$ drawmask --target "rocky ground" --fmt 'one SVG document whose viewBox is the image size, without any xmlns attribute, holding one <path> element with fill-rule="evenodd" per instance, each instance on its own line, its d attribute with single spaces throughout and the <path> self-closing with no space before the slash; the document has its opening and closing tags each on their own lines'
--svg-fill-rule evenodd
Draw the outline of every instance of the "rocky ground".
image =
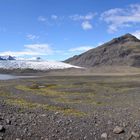
<svg viewBox="0 0 140 140">
<path fill-rule="evenodd" d="M 132 75 L 130 76 L 48 76 L 29 79 L 19 79 L 4 81 L 0 81 L 0 139 L 7 140 L 139 140 L 140 138 L 140 75 Z"/>
</svg>

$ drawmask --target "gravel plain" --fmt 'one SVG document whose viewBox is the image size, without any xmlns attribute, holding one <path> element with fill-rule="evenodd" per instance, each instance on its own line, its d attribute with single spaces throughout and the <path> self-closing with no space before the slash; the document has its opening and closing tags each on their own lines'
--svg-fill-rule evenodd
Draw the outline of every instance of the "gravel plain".
<svg viewBox="0 0 140 140">
<path fill-rule="evenodd" d="M 140 75 L 120 76 L 51 76 L 47 76 L 34 78 L 20 79 L 0 81 L 0 139 L 7 140 L 139 140 L 140 138 Z"/>
</svg>

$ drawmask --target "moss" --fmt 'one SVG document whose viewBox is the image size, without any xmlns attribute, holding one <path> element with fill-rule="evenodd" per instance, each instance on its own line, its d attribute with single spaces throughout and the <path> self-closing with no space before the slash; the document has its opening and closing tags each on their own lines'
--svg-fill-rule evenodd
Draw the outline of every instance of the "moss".
<svg viewBox="0 0 140 140">
<path fill-rule="evenodd" d="M 82 97 L 81 95 L 71 98 L 68 96 L 64 96 L 53 99 L 54 102 L 62 103 L 67 104 L 88 104 L 86 105 L 90 104 L 93 105 L 91 104 L 96 105 L 101 105 L 104 103 L 97 101 L 95 100 L 97 99 L 95 99 L 93 94 L 92 93 L 87 95 Z"/>
<path fill-rule="evenodd" d="M 9 93 L 1 92 L 0 95 L 2 97 L 9 97 L 11 95 Z"/>
<path fill-rule="evenodd" d="M 33 84 L 28 87 L 31 89 L 39 89 L 39 85 L 37 84 Z"/>
<path fill-rule="evenodd" d="M 26 86 L 21 85 L 17 85 L 16 87 L 15 85 L 15 88 L 20 90 L 27 91 L 32 91 L 34 89 L 29 88 Z"/>
<path fill-rule="evenodd" d="M 51 111 L 57 111 L 62 113 L 66 115 L 73 115 L 80 116 L 87 115 L 83 112 L 81 112 L 75 109 L 74 109 L 67 107 L 61 107 L 48 105 L 44 105 L 43 108 L 44 108 Z"/>
<path fill-rule="evenodd" d="M 71 108 L 65 107 L 67 108 L 63 107 L 53 106 L 52 105 L 44 104 L 35 103 L 29 102 L 23 99 L 7 99 L 6 102 L 7 104 L 19 106 L 25 108 L 42 108 L 46 110 L 55 111 L 61 112 L 62 113 L 66 115 L 74 115 L 78 116 L 87 115 L 83 112 L 81 112 L 77 110 Z"/>
<path fill-rule="evenodd" d="M 97 105 L 101 105 L 103 103 L 101 102 L 96 102 Z"/>
<path fill-rule="evenodd" d="M 37 106 L 37 104 L 29 102 L 25 101 L 27 100 L 21 99 L 7 99 L 6 102 L 8 104 L 20 106 L 26 108 L 36 108 Z"/>
<path fill-rule="evenodd" d="M 54 99 L 55 102 L 66 103 L 70 104 L 74 104 L 81 103 L 83 101 L 76 99 L 78 100 L 74 100 L 62 97 L 61 99 L 61 97 L 59 98 Z"/>
<path fill-rule="evenodd" d="M 54 88 L 58 86 L 59 85 L 53 84 L 45 84 L 45 86 L 44 84 L 45 88 Z"/>
<path fill-rule="evenodd" d="M 26 86 L 25 86 L 20 85 L 16 86 L 16 89 L 24 91 L 28 91 L 34 93 L 34 94 L 43 95 L 55 96 L 59 95 L 59 93 L 55 91 L 49 90 L 51 89 L 39 88 L 33 88 L 35 89 L 31 88 L 30 88 Z"/>
<path fill-rule="evenodd" d="M 17 85 L 16 88 L 16 89 L 26 91 L 33 92 L 31 93 L 42 95 L 56 97 L 60 96 L 71 95 L 71 94 L 74 95 L 80 94 L 81 93 L 69 92 L 62 92 L 54 90 L 50 88 L 51 89 L 47 88 L 36 88 L 32 89 L 26 86 L 21 85 Z"/>
</svg>

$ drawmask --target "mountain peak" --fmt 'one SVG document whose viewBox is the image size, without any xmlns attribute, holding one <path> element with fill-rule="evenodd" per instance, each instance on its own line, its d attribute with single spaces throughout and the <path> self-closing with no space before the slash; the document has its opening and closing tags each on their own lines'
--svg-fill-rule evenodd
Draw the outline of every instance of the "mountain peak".
<svg viewBox="0 0 140 140">
<path fill-rule="evenodd" d="M 127 39 L 140 40 L 138 39 L 133 35 L 129 33 L 128 33 L 118 38 Z"/>
<path fill-rule="evenodd" d="M 136 38 L 136 37 L 129 33 L 126 34 L 121 36 L 113 39 L 109 42 L 108 41 L 107 45 L 111 45 L 122 44 L 126 42 L 140 42 L 140 40 Z"/>
<path fill-rule="evenodd" d="M 130 37 L 136 37 L 132 35 L 133 34 L 127 33 L 124 35 L 121 36 Z"/>
</svg>

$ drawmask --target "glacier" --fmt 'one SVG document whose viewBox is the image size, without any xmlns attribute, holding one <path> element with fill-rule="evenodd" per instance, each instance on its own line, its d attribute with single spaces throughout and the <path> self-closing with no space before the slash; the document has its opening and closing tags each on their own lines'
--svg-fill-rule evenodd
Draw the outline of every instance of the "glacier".
<svg viewBox="0 0 140 140">
<path fill-rule="evenodd" d="M 80 67 L 68 64 L 63 62 L 55 61 L 47 61 L 43 60 L 45 61 L 41 60 L 42 61 L 34 60 L 0 60 L 0 69 L 10 69 L 8 70 L 17 69 L 26 69 L 41 70 L 57 69 L 77 68 L 81 68 Z"/>
</svg>

